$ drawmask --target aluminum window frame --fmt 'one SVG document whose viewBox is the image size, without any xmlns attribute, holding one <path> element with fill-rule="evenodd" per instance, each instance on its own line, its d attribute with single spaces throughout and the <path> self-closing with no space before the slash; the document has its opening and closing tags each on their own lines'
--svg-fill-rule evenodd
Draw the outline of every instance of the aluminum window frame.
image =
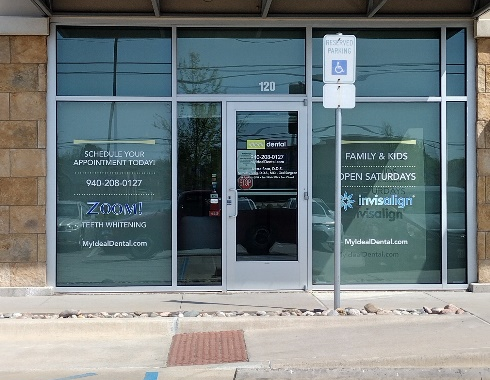
<svg viewBox="0 0 490 380">
<path fill-rule="evenodd" d="M 252 20 L 245 18 L 226 18 L 218 21 L 209 18 L 167 19 L 133 18 L 127 17 L 115 19 L 110 17 L 51 17 L 50 33 L 48 37 L 47 94 L 47 157 L 46 202 L 47 284 L 57 291 L 76 292 L 210 291 L 226 291 L 226 272 L 223 272 L 222 286 L 177 286 L 177 270 L 176 223 L 172 223 L 172 286 L 92 287 L 56 287 L 56 280 L 56 105 L 58 101 L 88 101 L 92 102 L 109 101 L 160 101 L 171 102 L 172 118 L 172 198 L 177 198 L 177 138 L 177 102 L 222 102 L 222 119 L 226 117 L 226 101 L 257 101 L 261 102 L 302 101 L 307 108 L 307 134 L 305 138 L 308 153 L 307 162 L 307 184 L 308 194 L 312 194 L 312 106 L 314 102 L 322 102 L 321 97 L 312 97 L 312 29 L 317 28 L 342 29 L 359 28 L 441 28 L 441 97 L 358 97 L 355 102 L 437 102 L 441 104 L 441 149 L 442 229 L 447 227 L 446 189 L 447 185 L 446 106 L 447 102 L 466 102 L 466 130 L 467 254 L 467 284 L 447 284 L 447 239 L 443 237 L 442 262 L 442 280 L 440 284 L 378 284 L 343 285 L 342 290 L 417 290 L 466 289 L 470 283 L 477 281 L 477 263 L 476 240 L 477 233 L 476 212 L 476 85 L 476 44 L 473 38 L 473 19 L 446 19 L 428 18 L 423 21 L 400 19 L 367 20 L 304 18 L 275 20 L 273 26 L 280 27 L 303 27 L 306 32 L 305 48 L 306 82 L 306 94 L 272 96 L 211 94 L 209 95 L 177 94 L 177 27 L 272 27 L 266 20 Z M 172 27 L 172 95 L 168 97 L 56 96 L 56 29 L 57 25 L 70 26 L 121 26 Z M 466 28 L 466 96 L 446 96 L 445 48 L 447 28 Z M 307 257 L 307 277 L 309 290 L 333 290 L 333 285 L 312 285 L 311 219 L 307 230 L 309 245 Z M 172 221 L 177 221 L 177 204 L 172 202 Z M 222 254 L 222 266 L 226 268 L 226 254 Z M 223 137 L 227 136 L 224 129 Z"/>
</svg>

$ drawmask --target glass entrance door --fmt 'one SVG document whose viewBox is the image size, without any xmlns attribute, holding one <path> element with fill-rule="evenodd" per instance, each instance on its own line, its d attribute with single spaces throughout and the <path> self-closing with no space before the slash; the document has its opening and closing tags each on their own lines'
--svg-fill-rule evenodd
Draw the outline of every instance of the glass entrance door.
<svg viewBox="0 0 490 380">
<path fill-rule="evenodd" d="M 227 110 L 228 155 L 227 166 L 227 288 L 231 290 L 248 289 L 302 289 L 306 284 L 306 244 L 307 226 L 305 213 L 307 208 L 306 191 L 306 169 L 306 155 L 302 147 L 306 138 L 306 124 L 305 107 L 300 103 L 266 103 L 228 103 Z"/>
</svg>

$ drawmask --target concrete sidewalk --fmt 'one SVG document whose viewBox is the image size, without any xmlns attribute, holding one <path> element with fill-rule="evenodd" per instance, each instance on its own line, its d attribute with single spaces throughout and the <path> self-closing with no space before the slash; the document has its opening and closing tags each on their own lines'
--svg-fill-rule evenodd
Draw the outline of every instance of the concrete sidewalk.
<svg viewBox="0 0 490 380">
<path fill-rule="evenodd" d="M 321 317 L 249 316 L 225 317 L 182 317 L 119 319 L 113 318 L 37 320 L 29 319 L 0 319 L 0 379 L 5 380 L 49 380 L 88 377 L 95 380 L 184 379 L 247 379 L 366 378 L 413 378 L 415 367 L 420 378 L 434 378 L 434 369 L 441 369 L 438 378 L 490 378 L 490 294 L 446 291 L 428 292 L 341 292 L 341 306 L 362 309 L 367 302 L 384 309 L 438 307 L 453 304 L 467 311 L 460 315 L 386 315 Z M 80 309 L 83 313 L 110 312 L 156 312 L 197 311 L 202 312 L 233 311 L 240 312 L 279 311 L 286 309 L 322 310 L 333 307 L 333 292 L 240 292 L 235 293 L 58 294 L 53 296 L 17 297 L 0 297 L 0 313 L 58 313 L 67 309 Z M 184 333 L 243 330 L 249 362 L 172 367 L 167 367 L 167 359 L 173 335 Z"/>
</svg>

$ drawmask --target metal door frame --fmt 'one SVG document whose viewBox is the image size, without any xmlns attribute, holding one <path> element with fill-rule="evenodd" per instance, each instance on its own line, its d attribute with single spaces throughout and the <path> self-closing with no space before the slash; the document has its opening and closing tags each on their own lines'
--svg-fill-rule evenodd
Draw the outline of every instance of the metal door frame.
<svg viewBox="0 0 490 380">
<path fill-rule="evenodd" d="M 224 261 L 226 290 L 299 290 L 308 288 L 308 219 L 307 214 L 308 208 L 307 135 L 307 109 L 303 102 L 273 102 L 231 101 L 226 103 L 226 123 L 224 141 L 226 148 L 226 164 L 223 168 L 226 179 L 226 187 L 223 192 L 224 225 L 225 247 Z M 237 111 L 298 111 L 298 237 L 298 261 L 236 261 L 236 216 L 237 211 L 236 174 L 236 119 Z"/>
</svg>

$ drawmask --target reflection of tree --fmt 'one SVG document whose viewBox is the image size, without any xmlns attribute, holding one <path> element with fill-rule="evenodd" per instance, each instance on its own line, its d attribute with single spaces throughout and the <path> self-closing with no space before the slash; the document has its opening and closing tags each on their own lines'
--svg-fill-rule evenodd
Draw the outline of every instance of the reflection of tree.
<svg viewBox="0 0 490 380">
<path fill-rule="evenodd" d="M 76 199 L 73 194 L 80 188 L 81 182 L 80 180 L 81 176 L 75 176 L 74 173 L 75 170 L 73 164 L 74 161 L 81 158 L 83 149 L 78 146 L 71 149 L 63 149 L 62 151 L 58 147 L 57 164 L 57 200 L 61 201 L 68 200 L 72 200 Z"/>
<path fill-rule="evenodd" d="M 179 109 L 178 128 L 178 159 L 179 189 L 183 190 L 204 189 L 210 189 L 212 174 L 217 174 L 218 178 L 221 177 L 221 112 L 219 103 L 187 103 L 181 105 Z M 210 94 L 222 92 L 222 80 L 217 69 L 212 69 L 201 64 L 199 53 L 191 52 L 188 61 L 184 59 L 179 63 L 179 76 L 178 81 L 181 92 L 188 94 L 205 93 Z"/>
<path fill-rule="evenodd" d="M 394 133 L 391 124 L 384 122 L 382 128 L 382 134 L 386 137 L 394 137 Z"/>
<path fill-rule="evenodd" d="M 440 185 L 440 148 L 439 150 L 440 143 L 432 141 L 422 140 L 416 136 L 412 136 L 408 130 L 404 136 L 396 134 L 394 134 L 392 125 L 386 122 L 383 122 L 380 128 L 384 138 L 397 140 L 416 139 L 417 141 L 416 148 L 412 153 L 411 164 L 416 166 L 418 170 L 423 169 L 423 178 L 425 186 L 434 185 Z"/>
<path fill-rule="evenodd" d="M 185 112 L 185 115 L 179 115 L 178 128 L 178 138 L 179 142 L 178 157 L 179 187 L 182 190 L 201 189 L 209 189 L 211 184 L 211 176 L 214 172 L 220 178 L 221 168 L 221 123 L 220 112 L 218 103 L 192 103 L 183 106 L 180 113 Z"/>
<path fill-rule="evenodd" d="M 189 61 L 183 60 L 179 63 L 179 73 L 178 84 L 183 93 L 188 94 L 195 94 L 199 93 L 204 94 L 211 94 L 220 93 L 222 90 L 221 86 L 222 80 L 219 75 L 219 71 L 217 69 L 213 69 L 201 65 L 199 54 L 191 51 Z"/>
</svg>

